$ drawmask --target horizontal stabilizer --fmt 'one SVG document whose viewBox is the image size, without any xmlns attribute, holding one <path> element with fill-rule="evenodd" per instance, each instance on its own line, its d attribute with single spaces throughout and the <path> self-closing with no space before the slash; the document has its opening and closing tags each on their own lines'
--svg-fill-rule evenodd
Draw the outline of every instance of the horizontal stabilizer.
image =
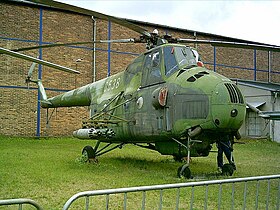
<svg viewBox="0 0 280 210">
<path fill-rule="evenodd" d="M 47 105 L 45 106 L 49 105 L 52 105 L 52 103 L 46 100 L 40 100 L 40 102 L 42 106 Z"/>
<path fill-rule="evenodd" d="M 259 116 L 265 118 L 265 119 L 274 120 L 280 120 L 280 111 L 264 111 L 260 113 Z"/>
</svg>

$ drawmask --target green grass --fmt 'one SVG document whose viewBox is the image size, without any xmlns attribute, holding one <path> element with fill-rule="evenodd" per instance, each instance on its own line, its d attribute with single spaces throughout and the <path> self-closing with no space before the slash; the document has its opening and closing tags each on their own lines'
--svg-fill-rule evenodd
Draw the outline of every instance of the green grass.
<svg viewBox="0 0 280 210">
<path fill-rule="evenodd" d="M 55 138 L 43 139 L 2 137 L 0 139 L 0 199 L 21 198 L 29 198 L 34 200 L 45 209 L 61 209 L 66 201 L 73 195 L 81 191 L 149 185 L 166 184 L 202 180 L 220 179 L 229 178 L 216 175 L 216 153 L 210 153 L 209 157 L 203 158 L 192 158 L 191 169 L 194 176 L 193 180 L 180 179 L 176 177 L 177 168 L 182 164 L 173 161 L 172 156 L 162 156 L 158 153 L 129 145 L 100 157 L 98 163 L 81 163 L 81 149 L 86 145 L 94 145 L 95 141 L 83 141 L 70 138 Z M 245 140 L 246 144 L 239 144 L 235 145 L 234 155 L 237 165 L 237 169 L 232 178 L 239 177 L 279 174 L 280 170 L 280 144 L 265 140 Z M 169 190 L 164 193 L 164 209 L 174 209 L 177 191 Z M 140 209 L 142 193 L 130 193 L 128 197 L 128 209 Z M 201 187 L 195 190 L 194 209 L 203 209 L 205 193 L 205 188 Z M 218 187 L 209 186 L 208 209 L 217 209 L 217 202 Z M 191 189 L 181 189 L 180 194 L 180 208 L 184 209 L 189 208 L 189 200 L 191 196 Z M 159 192 L 147 192 L 147 205 L 153 206 L 149 209 L 156 209 L 158 204 Z M 242 206 L 244 186 L 236 184 L 236 196 L 234 201 L 236 209 Z M 113 195 L 110 200 L 110 209 L 121 209 L 123 205 L 122 201 L 117 201 L 117 197 L 123 199 L 123 195 Z M 231 186 L 225 186 L 222 191 L 223 199 L 221 209 L 227 209 L 226 204 L 231 201 L 227 193 L 231 193 Z M 265 208 L 267 185 L 261 183 L 260 209 Z M 105 196 L 100 199 L 93 198 L 90 203 L 101 204 L 104 210 Z M 250 210 L 255 204 L 254 195 L 252 199 L 248 197 L 246 206 Z M 271 195 L 277 195 L 277 183 L 271 182 Z M 256 183 L 248 183 L 248 194 L 255 194 L 254 187 Z M 74 209 L 78 209 L 85 204 L 83 199 L 78 201 Z M 275 206 L 277 201 L 271 197 L 270 204 Z"/>
</svg>

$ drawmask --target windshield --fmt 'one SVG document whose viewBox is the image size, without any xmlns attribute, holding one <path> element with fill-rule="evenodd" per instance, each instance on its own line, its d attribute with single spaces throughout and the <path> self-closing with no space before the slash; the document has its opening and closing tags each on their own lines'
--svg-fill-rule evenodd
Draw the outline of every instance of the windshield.
<svg viewBox="0 0 280 210">
<path fill-rule="evenodd" d="M 195 56 L 191 50 L 190 48 L 181 46 L 167 46 L 165 47 L 164 48 L 164 54 L 165 72 L 166 76 L 169 76 L 178 70 L 183 68 L 186 67 L 196 65 L 196 60 Z"/>
<path fill-rule="evenodd" d="M 179 66 L 180 69 L 186 66 L 196 65 L 196 60 L 194 55 L 190 48 L 184 47 L 175 47 L 175 51 L 177 59 Z"/>
</svg>

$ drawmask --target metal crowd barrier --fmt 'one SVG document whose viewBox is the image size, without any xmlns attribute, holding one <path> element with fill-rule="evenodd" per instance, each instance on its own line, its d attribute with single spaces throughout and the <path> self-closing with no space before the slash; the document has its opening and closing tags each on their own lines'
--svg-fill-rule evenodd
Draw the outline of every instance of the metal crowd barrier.
<svg viewBox="0 0 280 210">
<path fill-rule="evenodd" d="M 168 207 L 168 209 L 182 209 L 180 201 L 180 194 L 184 189 L 191 188 L 191 193 L 189 197 L 186 197 L 189 203 L 189 208 L 183 207 L 183 209 L 197 209 L 194 205 L 194 188 L 200 186 L 205 187 L 203 207 L 199 207 L 199 209 L 213 209 L 213 206 L 210 206 L 208 201 L 210 188 L 211 185 L 218 187 L 217 200 L 217 206 L 216 203 L 214 209 L 221 209 L 223 186 L 231 184 L 231 192 L 229 192 L 231 203 L 227 204 L 226 209 L 241 209 L 245 210 L 246 208 L 253 209 L 273 209 L 280 210 L 280 174 L 278 175 L 262 176 L 252 177 L 217 180 L 171 184 L 148 186 L 124 188 L 101 190 L 80 192 L 72 196 L 65 204 L 62 210 L 68 210 L 75 201 L 81 198 L 85 198 L 85 203 L 82 204 L 83 206 L 78 208 L 74 207 L 73 209 L 84 209 L 84 205 L 86 210 L 90 209 L 101 209 L 96 206 L 90 206 L 90 197 L 99 196 L 106 196 L 106 205 L 105 209 L 109 209 L 110 196 L 123 194 L 122 208 L 119 205 L 117 209 L 129 209 L 128 202 L 132 200 L 128 198 L 128 193 L 142 193 L 142 198 L 138 199 L 142 210 L 149 209 L 165 209 L 164 202 L 164 190 L 168 190 L 172 189 L 176 190 L 174 202 L 176 206 L 172 207 Z M 19 210 L 23 210 L 23 204 L 28 204 L 40 210 L 44 210 L 36 202 L 30 199 L 11 199 L 9 200 L 0 200 L 0 206 L 9 205 L 19 205 Z M 236 183 L 244 184 L 243 189 L 243 195 L 242 206 L 235 206 L 235 195 L 237 188 Z M 156 206 L 149 207 L 145 204 L 148 203 L 148 191 L 159 191 L 159 200 L 155 201 L 157 196 L 153 195 L 152 199 L 157 203 Z M 252 194 L 253 189 L 249 189 L 248 183 L 256 181 L 254 193 L 254 207 L 250 206 L 246 206 L 249 194 Z M 261 196 L 261 190 L 260 185 L 267 180 L 265 187 L 266 194 L 265 199 L 265 206 L 259 207 L 259 200 Z M 273 190 L 275 197 L 271 196 Z M 203 196 L 198 198 L 203 201 Z M 272 180 L 276 186 L 272 185 Z M 274 199 L 272 203 L 270 201 Z M 116 198 L 120 199 L 121 197 Z"/>
<path fill-rule="evenodd" d="M 10 199 L 6 200 L 0 200 L 0 206 L 15 205 L 19 205 L 19 208 L 17 209 L 22 210 L 23 208 L 23 206 L 24 204 L 33 206 L 37 209 L 39 210 L 43 210 L 43 208 L 34 201 L 30 199 Z"/>
<path fill-rule="evenodd" d="M 267 185 L 266 204 L 266 209 L 274 209 L 279 210 L 280 202 L 280 175 L 271 175 L 269 176 L 263 176 L 253 177 L 239 178 L 219 180 L 215 180 L 195 182 L 182 183 L 161 185 L 147 186 L 137 187 L 123 188 L 102 190 L 90 191 L 81 192 L 74 195 L 64 204 L 63 210 L 68 210 L 74 201 L 80 198 L 85 197 L 85 209 L 88 210 L 89 208 L 94 209 L 100 209 L 97 207 L 90 207 L 90 197 L 97 196 L 106 195 L 106 209 L 110 209 L 109 208 L 110 195 L 123 194 L 123 205 L 122 209 L 127 209 L 128 193 L 138 192 L 142 192 L 142 210 L 146 209 L 146 201 L 147 197 L 146 192 L 149 191 L 159 191 L 158 209 L 163 209 L 163 191 L 169 189 L 177 189 L 175 204 L 175 207 L 170 209 L 181 209 L 180 204 L 180 191 L 184 188 L 191 188 L 190 205 L 189 209 L 193 209 L 194 199 L 194 188 L 200 186 L 205 186 L 204 209 L 208 209 L 208 187 L 211 185 L 219 185 L 218 195 L 218 203 L 216 209 L 221 209 L 222 190 L 222 186 L 226 184 L 232 184 L 231 190 L 231 204 L 227 205 L 227 209 L 234 209 L 235 183 L 244 183 L 243 201 L 243 205 L 242 209 L 246 209 L 246 202 L 248 191 L 247 186 L 248 182 L 257 181 L 255 195 L 255 209 L 259 209 L 259 191 L 260 181 L 264 181 L 267 180 Z M 274 206 L 270 206 L 270 200 L 271 180 L 273 179 L 278 179 L 276 200 L 276 204 Z M 156 207 L 152 207 L 153 209 L 157 209 Z M 213 207 L 209 207 L 210 209 Z"/>
</svg>

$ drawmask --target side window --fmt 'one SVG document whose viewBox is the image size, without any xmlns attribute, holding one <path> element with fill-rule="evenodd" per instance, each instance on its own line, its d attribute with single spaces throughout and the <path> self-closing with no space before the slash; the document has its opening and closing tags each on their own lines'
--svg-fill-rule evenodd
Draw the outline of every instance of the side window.
<svg viewBox="0 0 280 210">
<path fill-rule="evenodd" d="M 161 77 L 160 68 L 160 55 L 159 51 L 157 51 L 153 53 L 152 56 L 152 63 L 151 76 L 160 77 Z"/>
<path fill-rule="evenodd" d="M 145 59 L 144 66 L 144 71 L 146 75 L 146 79 L 143 83 L 144 85 L 148 85 L 155 84 L 162 81 L 162 78 L 160 70 L 161 70 L 161 64 L 160 66 L 161 60 L 161 55 L 160 51 L 157 50 L 145 55 Z"/>
<path fill-rule="evenodd" d="M 147 54 L 145 57 L 144 70 L 147 71 L 151 68 L 151 64 L 152 56 L 151 54 Z"/>
<path fill-rule="evenodd" d="M 164 47 L 164 60 L 165 72 L 166 76 L 170 76 L 173 73 L 179 69 L 175 56 L 175 48 L 171 46 L 166 46 L 168 47 Z"/>
<path fill-rule="evenodd" d="M 160 58 L 158 50 L 157 52 L 153 53 L 152 56 L 152 67 L 157 67 L 159 65 L 160 61 Z"/>
</svg>

